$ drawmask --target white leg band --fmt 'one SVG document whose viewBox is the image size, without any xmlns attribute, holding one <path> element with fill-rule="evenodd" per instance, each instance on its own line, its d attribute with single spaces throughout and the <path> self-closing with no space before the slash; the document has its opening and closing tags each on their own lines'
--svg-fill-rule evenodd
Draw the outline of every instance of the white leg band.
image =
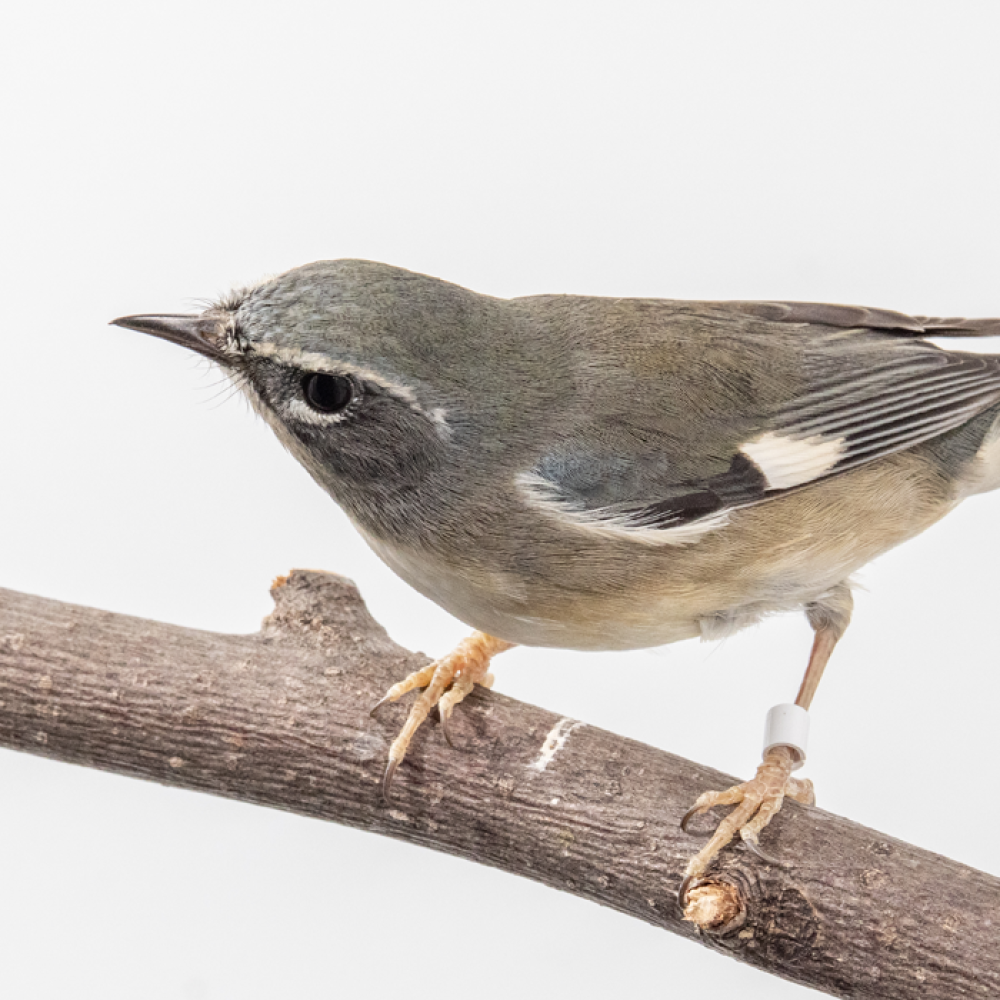
<svg viewBox="0 0 1000 1000">
<path fill-rule="evenodd" d="M 806 709 L 791 703 L 775 705 L 769 711 L 766 718 L 764 738 L 764 753 L 775 747 L 782 746 L 789 748 L 796 759 L 792 770 L 800 768 L 805 761 L 808 742 L 809 724 L 809 715 Z"/>
</svg>

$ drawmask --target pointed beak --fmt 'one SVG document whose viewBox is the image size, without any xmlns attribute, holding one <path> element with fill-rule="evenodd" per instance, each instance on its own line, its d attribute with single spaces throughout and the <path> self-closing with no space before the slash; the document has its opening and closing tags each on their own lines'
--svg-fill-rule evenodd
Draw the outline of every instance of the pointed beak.
<svg viewBox="0 0 1000 1000">
<path fill-rule="evenodd" d="M 202 314 L 155 314 L 126 316 L 111 320 L 111 325 L 149 334 L 182 346 L 220 363 L 232 363 L 232 357 L 224 352 L 220 346 L 223 342 L 221 322 L 218 316 L 213 317 Z"/>
</svg>

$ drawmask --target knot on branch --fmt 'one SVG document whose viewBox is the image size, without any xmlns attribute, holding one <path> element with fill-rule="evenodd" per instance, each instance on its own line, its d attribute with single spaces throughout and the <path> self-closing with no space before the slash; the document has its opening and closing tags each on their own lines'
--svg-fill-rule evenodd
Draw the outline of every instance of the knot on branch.
<svg viewBox="0 0 1000 1000">
<path fill-rule="evenodd" d="M 695 924 L 713 946 L 761 967 L 773 967 L 776 963 L 791 969 L 814 957 L 822 921 L 807 896 L 782 872 L 773 877 L 761 877 L 762 873 L 754 869 L 731 868 L 721 875 L 704 879 L 691 886 L 686 893 L 683 914 L 684 919 Z"/>
<path fill-rule="evenodd" d="M 0 590 L 0 746 L 332 820 L 442 850 L 565 889 L 673 931 L 679 929 L 672 888 L 691 852 L 690 838 L 675 823 L 699 789 L 735 780 L 590 726 L 543 768 L 532 766 L 569 721 L 492 693 L 472 716 L 482 728 L 456 752 L 434 733 L 423 733 L 394 806 L 386 808 L 379 795 L 388 741 L 383 725 L 370 719 L 369 708 L 389 685 L 428 661 L 393 644 L 371 617 L 352 582 L 332 574 L 298 570 L 274 583 L 275 608 L 258 635 L 221 636 Z M 837 996 L 911 1000 L 998 996 L 1000 881 L 818 810 L 791 810 L 774 825 L 795 824 L 791 864 L 765 865 L 737 850 L 690 889 L 685 916 L 699 927 L 700 942 L 756 966 Z M 671 896 L 667 908 L 650 896 L 652 885 Z"/>
<path fill-rule="evenodd" d="M 261 631 L 265 637 L 287 639 L 327 647 L 348 638 L 356 642 L 364 639 L 388 642 L 388 637 L 383 627 L 371 616 L 354 582 L 340 575 L 320 571 L 295 569 L 285 576 L 278 576 L 272 584 L 270 592 L 275 604 L 274 611 L 263 620 Z"/>
<path fill-rule="evenodd" d="M 737 929 L 745 922 L 746 912 L 738 889 L 734 885 L 723 882 L 707 882 L 695 886 L 688 891 L 683 914 L 685 920 L 693 923 L 702 930 L 721 936 Z"/>
</svg>

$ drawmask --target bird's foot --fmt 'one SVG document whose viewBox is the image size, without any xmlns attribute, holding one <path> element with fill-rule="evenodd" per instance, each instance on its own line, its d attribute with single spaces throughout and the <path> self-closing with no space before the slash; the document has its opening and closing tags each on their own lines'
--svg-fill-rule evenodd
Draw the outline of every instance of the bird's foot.
<svg viewBox="0 0 1000 1000">
<path fill-rule="evenodd" d="M 390 747 L 388 764 L 383 781 L 383 795 L 387 800 L 394 773 L 405 755 L 413 735 L 433 708 L 437 704 L 444 735 L 451 745 L 448 721 L 455 707 L 471 692 L 476 684 L 489 688 L 493 683 L 493 675 L 488 671 L 493 655 L 510 648 L 513 644 L 480 632 L 474 632 L 446 656 L 415 672 L 391 687 L 384 697 L 373 707 L 372 714 L 385 703 L 397 701 L 401 696 L 417 688 L 425 689 L 414 703 L 403 727 Z"/>
<path fill-rule="evenodd" d="M 773 864 L 782 863 L 763 852 L 759 846 L 759 834 L 779 810 L 786 796 L 807 805 L 816 804 L 812 782 L 790 777 L 796 759 L 792 751 L 781 745 L 768 750 L 753 779 L 723 791 L 709 791 L 702 794 L 680 822 L 685 832 L 691 819 L 719 805 L 736 805 L 735 809 L 721 821 L 711 839 L 688 863 L 680 891 L 682 904 L 688 888 L 703 875 L 711 862 L 733 838 L 737 831 L 748 848 L 763 861 Z"/>
</svg>

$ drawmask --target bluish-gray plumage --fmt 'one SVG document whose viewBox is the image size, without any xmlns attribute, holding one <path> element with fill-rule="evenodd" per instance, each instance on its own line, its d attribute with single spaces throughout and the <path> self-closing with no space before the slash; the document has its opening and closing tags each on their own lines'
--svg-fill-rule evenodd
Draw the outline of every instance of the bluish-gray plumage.
<svg viewBox="0 0 1000 1000">
<path fill-rule="evenodd" d="M 474 626 L 516 641 L 564 645 L 648 645 L 697 633 L 701 622 L 723 617 L 743 622 L 811 600 L 876 553 L 921 530 L 991 474 L 980 468 L 1000 401 L 1000 359 L 940 349 L 927 338 L 1000 333 L 998 320 L 939 320 L 855 307 L 779 302 L 704 302 L 555 295 L 502 300 L 384 264 L 349 260 L 313 263 L 228 297 L 198 318 L 204 336 L 287 446 L 353 519 L 375 550 L 413 585 Z M 359 399 L 347 420 L 304 419 L 295 407 L 305 374 L 315 369 L 348 373 Z M 774 541 L 799 555 L 792 572 L 774 567 Z M 629 623 L 620 623 L 622 594 L 630 605 Z"/>
<path fill-rule="evenodd" d="M 389 754 L 386 789 L 414 731 L 436 702 L 443 722 L 475 683 L 490 684 L 489 660 L 512 643 L 603 649 L 652 646 L 695 636 L 719 638 L 777 611 L 803 608 L 817 635 L 797 702 L 775 717 L 804 720 L 824 667 L 851 616 L 850 574 L 872 558 L 926 529 L 968 495 L 1000 487 L 1000 357 L 940 349 L 929 338 L 1000 335 L 998 320 L 931 319 L 872 309 L 790 302 L 709 302 L 552 296 L 501 300 L 385 265 L 356 260 L 314 263 L 230 296 L 196 317 L 129 317 L 117 322 L 187 345 L 226 367 L 287 447 L 352 518 L 373 549 L 408 582 L 478 631 L 449 656 L 395 684 L 384 701 L 424 686 Z M 757 777 L 726 792 L 701 795 L 690 815 L 718 804 L 740 804 L 687 867 L 680 897 L 738 829 L 750 848 L 786 795 L 811 803 L 812 787 L 790 776 L 805 757 L 804 736 L 770 736 Z"/>
</svg>

